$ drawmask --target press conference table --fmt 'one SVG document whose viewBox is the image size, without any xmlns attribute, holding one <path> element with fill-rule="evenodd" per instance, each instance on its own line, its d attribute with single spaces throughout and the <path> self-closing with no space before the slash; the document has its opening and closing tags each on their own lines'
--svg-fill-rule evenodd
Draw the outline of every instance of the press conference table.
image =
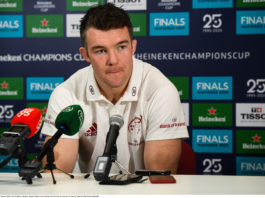
<svg viewBox="0 0 265 198">
<path fill-rule="evenodd" d="M 114 185 L 99 185 L 91 175 L 88 179 L 84 179 L 84 174 L 76 174 L 74 179 L 69 178 L 68 176 L 60 173 L 55 174 L 55 178 L 58 184 L 52 184 L 52 178 L 50 173 L 43 173 L 41 178 L 33 178 L 33 184 L 30 185 L 20 178 L 17 173 L 0 173 L 0 195 L 57 195 L 79 195 L 91 195 L 89 196 L 124 194 L 132 195 L 136 194 L 140 195 L 149 194 L 163 194 L 167 195 L 182 194 L 194 195 L 203 194 L 212 194 L 216 195 L 233 194 L 256 194 L 260 195 L 265 194 L 265 177 L 259 176 L 223 176 L 201 175 L 174 175 L 177 181 L 175 184 L 151 184 L 148 179 L 142 183 L 138 183 L 120 186 Z"/>
</svg>

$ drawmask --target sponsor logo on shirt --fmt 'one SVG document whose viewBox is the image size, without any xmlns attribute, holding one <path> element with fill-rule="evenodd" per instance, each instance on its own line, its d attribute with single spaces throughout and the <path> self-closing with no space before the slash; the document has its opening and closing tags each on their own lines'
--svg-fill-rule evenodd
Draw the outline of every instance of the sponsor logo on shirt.
<svg viewBox="0 0 265 198">
<path fill-rule="evenodd" d="M 86 130 L 85 136 L 97 136 L 97 123 L 93 122 L 95 123 L 92 123 L 92 124 L 87 131 Z"/>
<path fill-rule="evenodd" d="M 128 144 L 132 146 L 138 146 L 143 143 L 145 142 L 142 140 L 141 139 L 142 134 L 141 130 L 142 126 L 142 115 L 134 117 L 129 123 L 128 128 L 128 129 L 130 137 L 128 141 Z"/>
</svg>

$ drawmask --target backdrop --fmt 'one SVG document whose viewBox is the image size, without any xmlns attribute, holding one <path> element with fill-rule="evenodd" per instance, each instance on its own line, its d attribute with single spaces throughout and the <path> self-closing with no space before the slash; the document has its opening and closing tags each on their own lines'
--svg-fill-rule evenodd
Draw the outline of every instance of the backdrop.
<svg viewBox="0 0 265 198">
<path fill-rule="evenodd" d="M 134 35 L 138 42 L 138 46 L 135 57 L 152 64 L 162 71 L 175 85 L 179 90 L 184 109 L 190 137 L 187 141 L 192 147 L 196 154 L 197 174 L 250 175 L 265 175 L 265 68 L 265 2 L 260 0 L 120 0 L 108 0 L 118 6 L 122 6 L 130 15 L 134 28 Z M 0 125 L 1 131 L 9 130 L 11 118 L 19 111 L 30 106 L 40 108 L 45 116 L 49 96 L 55 87 L 66 79 L 77 70 L 88 65 L 81 57 L 78 50 L 80 46 L 79 31 L 79 21 L 87 9 L 93 6 L 108 2 L 101 0 L 64 0 L 60 1 L 50 0 L 0 0 Z M 24 144 L 27 157 L 31 158 L 39 151 L 44 139 L 39 132 L 33 138 L 26 140 Z M 18 168 L 17 159 L 14 159 L 0 171 L 17 172 Z M 1 161 L 8 156 L 0 156 Z"/>
</svg>

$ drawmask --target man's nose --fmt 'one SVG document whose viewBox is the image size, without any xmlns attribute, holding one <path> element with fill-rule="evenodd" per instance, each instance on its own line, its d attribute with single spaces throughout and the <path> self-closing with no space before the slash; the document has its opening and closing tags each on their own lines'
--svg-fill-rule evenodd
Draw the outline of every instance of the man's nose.
<svg viewBox="0 0 265 198">
<path fill-rule="evenodd" d="M 114 50 L 110 50 L 112 51 L 109 51 L 108 64 L 110 65 L 114 65 L 118 62 L 118 58 L 117 54 Z"/>
</svg>

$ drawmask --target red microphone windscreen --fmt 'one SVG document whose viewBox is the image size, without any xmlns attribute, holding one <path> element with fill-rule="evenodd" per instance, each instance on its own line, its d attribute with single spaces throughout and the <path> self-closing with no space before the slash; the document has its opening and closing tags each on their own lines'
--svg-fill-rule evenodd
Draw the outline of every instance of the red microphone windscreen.
<svg viewBox="0 0 265 198">
<path fill-rule="evenodd" d="M 27 108 L 23 110 L 22 110 L 15 115 L 12 119 L 11 122 L 11 126 L 15 125 L 16 124 L 23 124 L 28 126 L 30 130 L 30 133 L 28 137 L 26 138 L 30 138 L 35 135 L 40 128 L 42 123 L 42 114 L 40 109 L 36 108 Z"/>
</svg>

